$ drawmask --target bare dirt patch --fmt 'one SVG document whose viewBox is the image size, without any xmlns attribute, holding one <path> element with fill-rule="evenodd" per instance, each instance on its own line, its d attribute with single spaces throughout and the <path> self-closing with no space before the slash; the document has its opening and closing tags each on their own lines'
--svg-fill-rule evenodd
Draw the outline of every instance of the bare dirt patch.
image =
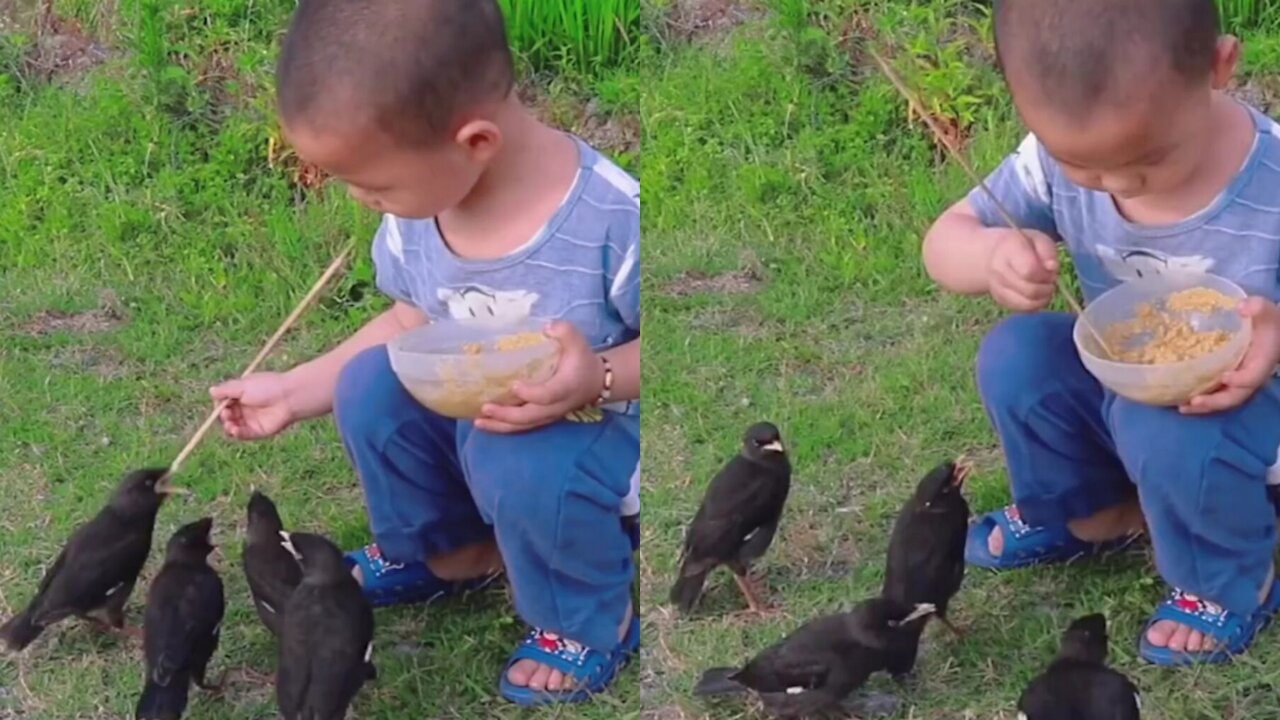
<svg viewBox="0 0 1280 720">
<path fill-rule="evenodd" d="M 1257 108 L 1263 112 L 1269 114 L 1280 107 L 1280 75 L 1254 75 L 1237 84 L 1228 90 L 1229 94 L 1238 99 Z"/>
<path fill-rule="evenodd" d="M 80 312 L 42 311 L 20 326 L 20 333 L 34 337 L 45 336 L 58 333 L 87 334 L 106 332 L 117 328 L 124 324 L 127 319 L 122 306 L 113 292 L 103 291 L 98 307 Z"/>
<path fill-rule="evenodd" d="M 699 270 L 687 271 L 671 282 L 663 290 L 663 294 L 672 297 L 686 297 L 703 294 L 726 295 L 740 295 L 758 292 L 763 286 L 765 281 L 760 272 L 752 267 L 721 274 L 709 274 Z"/>
<path fill-rule="evenodd" d="M 52 0 L 43 0 L 30 23 L 23 23 L 14 1 L 8 0 L 0 4 L 0 16 L 8 19 L 0 21 L 0 33 L 23 29 L 22 25 L 29 25 L 33 36 L 33 41 L 23 60 L 23 72 L 25 76 L 45 82 L 69 81 L 76 78 L 107 60 L 111 54 L 108 48 L 91 37 L 76 20 L 62 17 L 54 11 Z"/>
<path fill-rule="evenodd" d="M 116 351 L 94 347 L 73 347 L 58 350 L 49 358 L 49 367 L 61 371 L 87 373 L 105 381 L 120 380 L 133 374 L 129 362 Z"/>
<path fill-rule="evenodd" d="M 611 115 L 601 112 L 597 100 L 591 100 L 583 109 L 583 115 L 575 131 L 587 142 L 594 147 L 608 154 L 632 154 L 638 152 L 640 148 L 641 125 L 637 115 Z"/>
<path fill-rule="evenodd" d="M 688 41 L 695 41 L 724 33 L 751 20 L 761 17 L 765 12 L 752 3 L 741 0 L 676 0 L 672 3 L 667 19 L 668 26 L 672 34 L 681 39 Z"/>
<path fill-rule="evenodd" d="M 601 107 L 599 101 L 594 98 L 585 102 L 578 99 L 550 93 L 534 85 L 522 85 L 516 90 L 520 99 L 540 119 L 547 124 L 568 130 L 576 134 L 593 147 L 608 155 L 637 153 L 640 148 L 641 126 L 638 116 L 630 114 L 614 114 Z"/>
</svg>

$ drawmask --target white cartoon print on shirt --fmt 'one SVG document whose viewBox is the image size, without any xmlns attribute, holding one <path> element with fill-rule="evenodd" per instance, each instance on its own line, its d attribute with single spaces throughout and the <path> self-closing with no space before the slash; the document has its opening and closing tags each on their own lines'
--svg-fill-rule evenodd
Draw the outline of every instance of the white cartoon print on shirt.
<svg viewBox="0 0 1280 720">
<path fill-rule="evenodd" d="M 1127 250 L 1098 245 L 1096 249 L 1101 263 L 1112 276 L 1121 281 L 1157 276 L 1169 271 L 1182 271 L 1209 272 L 1215 264 L 1214 259 L 1196 255 L 1190 256 L 1171 256 L 1151 250 L 1141 249 Z"/>
<path fill-rule="evenodd" d="M 438 289 L 438 298 L 445 303 L 452 318 L 460 320 L 479 319 L 505 321 L 518 321 L 530 316 L 535 303 L 540 298 L 537 293 L 521 290 L 495 290 L 485 287 L 472 285 L 462 289 L 442 288 Z"/>
</svg>

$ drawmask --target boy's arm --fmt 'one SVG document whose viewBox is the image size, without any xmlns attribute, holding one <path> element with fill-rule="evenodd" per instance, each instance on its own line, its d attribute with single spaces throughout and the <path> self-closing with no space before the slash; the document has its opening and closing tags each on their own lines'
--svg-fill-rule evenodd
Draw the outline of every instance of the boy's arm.
<svg viewBox="0 0 1280 720">
<path fill-rule="evenodd" d="M 1003 235 L 999 229 L 985 228 L 967 198 L 958 202 L 943 213 L 926 234 L 923 250 L 925 268 L 931 278 L 946 290 L 963 295 L 980 295 L 989 293 L 989 269 L 992 252 Z"/>
<path fill-rule="evenodd" d="M 338 377 L 343 367 L 354 357 L 368 348 L 384 344 L 405 331 L 426 324 L 427 316 L 416 308 L 398 300 L 392 308 L 377 316 L 349 338 L 327 353 L 292 369 L 285 376 L 292 407 L 299 420 L 323 416 L 331 411 Z"/>
<path fill-rule="evenodd" d="M 943 288 L 959 294 L 972 295 L 989 294 L 1000 304 L 1017 311 L 1035 311 L 1047 306 L 1052 298 L 1057 271 L 1057 247 L 1052 185 L 1049 178 L 1054 170 L 1053 162 L 1033 135 L 1028 135 L 1015 152 L 1008 156 L 986 179 L 985 185 L 999 200 L 999 206 L 983 188 L 974 188 L 965 198 L 946 210 L 926 234 L 923 250 L 924 262 L 928 274 Z M 1010 228 L 1000 206 L 1006 210 L 1024 233 Z"/>
</svg>

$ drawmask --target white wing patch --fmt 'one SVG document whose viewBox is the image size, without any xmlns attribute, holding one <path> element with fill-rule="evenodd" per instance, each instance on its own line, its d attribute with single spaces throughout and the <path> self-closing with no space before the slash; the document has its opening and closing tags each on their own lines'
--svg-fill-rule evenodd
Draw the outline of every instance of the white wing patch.
<svg viewBox="0 0 1280 720">
<path fill-rule="evenodd" d="M 796 686 L 794 687 L 788 687 L 786 690 L 786 694 L 792 696 L 801 694 L 805 692 L 805 688 L 801 686 Z"/>
<path fill-rule="evenodd" d="M 1017 720 L 1028 720 L 1028 717 L 1025 712 L 1020 712 L 1016 715 Z"/>
<path fill-rule="evenodd" d="M 1040 143 L 1034 134 L 1028 134 L 1021 143 L 1015 153 L 1015 168 L 1025 190 L 1040 203 L 1050 203 L 1050 188 L 1040 156 Z"/>
<path fill-rule="evenodd" d="M 124 586 L 123 582 L 117 584 L 110 589 L 105 593 L 104 597 L 109 597 L 119 591 Z"/>
<path fill-rule="evenodd" d="M 370 642 L 366 649 L 364 657 L 364 663 L 370 663 L 373 652 L 373 644 L 374 643 Z"/>
<path fill-rule="evenodd" d="M 1139 693 L 1135 692 L 1133 696 L 1136 709 L 1141 710 L 1142 708 L 1142 702 L 1141 697 Z"/>
<path fill-rule="evenodd" d="M 260 600 L 259 603 L 262 607 L 270 613 L 276 614 L 276 610 L 268 603 Z"/>
</svg>

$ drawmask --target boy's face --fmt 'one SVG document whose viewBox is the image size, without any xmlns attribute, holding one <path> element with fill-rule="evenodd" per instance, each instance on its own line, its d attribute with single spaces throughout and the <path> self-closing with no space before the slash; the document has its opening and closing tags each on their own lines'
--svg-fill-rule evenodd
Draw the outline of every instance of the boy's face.
<svg viewBox="0 0 1280 720">
<path fill-rule="evenodd" d="M 1200 166 L 1212 132 L 1210 89 L 1206 86 L 1199 90 L 1184 89 L 1156 94 L 1147 99 L 1099 110 L 1084 117 L 1083 122 L 1068 117 L 1043 104 L 1020 101 L 1018 107 L 1025 123 L 1074 184 L 1125 199 L 1175 192 L 1186 186 Z"/>
<path fill-rule="evenodd" d="M 1022 119 L 1074 184 L 1125 199 L 1174 193 L 1188 186 L 1203 163 L 1217 129 L 1214 114 L 1214 91 L 1225 87 L 1232 77 L 1239 54 L 1239 43 L 1230 37 L 1221 40 L 1212 69 L 1200 83 L 1177 77 L 1171 69 L 1165 72 L 1155 69 L 1123 94 L 1122 98 L 1079 118 L 1058 110 L 1040 90 L 1011 76 L 1010 90 Z"/>
<path fill-rule="evenodd" d="M 478 182 L 484 166 L 481 158 L 464 146 L 449 142 L 426 148 L 405 147 L 382 133 L 374 132 L 345 134 L 312 132 L 300 127 L 285 127 L 286 136 L 299 155 L 346 183 L 352 197 L 374 211 L 414 219 L 432 218 L 461 204 Z"/>
</svg>

